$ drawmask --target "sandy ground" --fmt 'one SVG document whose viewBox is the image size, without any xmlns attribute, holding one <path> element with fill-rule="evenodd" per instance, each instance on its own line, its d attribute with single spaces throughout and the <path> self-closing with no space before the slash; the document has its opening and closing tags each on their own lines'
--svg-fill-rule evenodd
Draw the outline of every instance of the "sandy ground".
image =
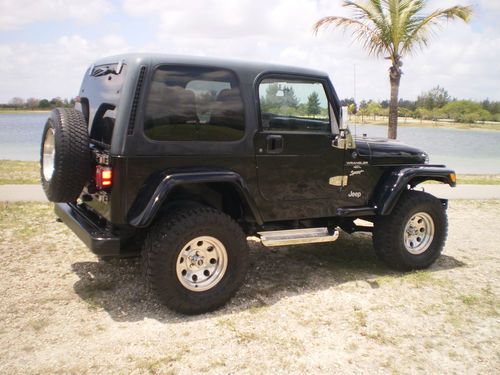
<svg viewBox="0 0 500 375">
<path fill-rule="evenodd" d="M 216 374 L 321 373 L 418 374 L 422 373 L 491 374 L 500 372 L 500 288 L 499 255 L 500 232 L 496 226 L 500 215 L 500 201 L 450 201 L 450 223 L 449 238 L 443 255 L 429 271 L 403 274 L 390 271 L 375 259 L 370 236 L 365 234 L 344 235 L 334 244 L 300 246 L 270 250 L 252 243 L 251 259 L 252 265 L 245 284 L 235 298 L 224 308 L 216 312 L 194 317 L 176 315 L 160 305 L 146 290 L 141 280 L 138 261 L 133 259 L 99 262 L 63 224 L 57 223 L 49 205 L 45 203 L 0 203 L 1 298 L 0 311 L 0 374 L 53 373 L 92 373 L 173 374 L 212 373 Z"/>
</svg>

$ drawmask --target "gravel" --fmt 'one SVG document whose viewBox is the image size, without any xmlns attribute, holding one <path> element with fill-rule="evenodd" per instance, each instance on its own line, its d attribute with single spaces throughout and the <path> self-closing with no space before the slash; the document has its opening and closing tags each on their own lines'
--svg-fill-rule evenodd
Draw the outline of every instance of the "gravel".
<svg viewBox="0 0 500 375">
<path fill-rule="evenodd" d="M 99 262 L 64 225 L 57 222 L 48 203 L 0 203 L 1 290 L 0 321 L 0 374 L 35 373 L 79 373 L 186 374 L 208 372 L 216 374 L 241 373 L 367 373 L 374 374 L 456 373 L 479 374 L 500 372 L 499 322 L 499 253 L 500 233 L 496 227 L 500 214 L 500 201 L 450 201 L 448 241 L 443 255 L 430 270 L 410 273 L 394 273 L 375 259 L 370 236 L 366 234 L 342 235 L 336 243 L 268 249 L 251 242 L 251 267 L 245 284 L 237 295 L 226 307 L 213 313 L 192 317 L 177 315 L 159 304 L 142 283 L 138 259 L 127 259 Z"/>
</svg>

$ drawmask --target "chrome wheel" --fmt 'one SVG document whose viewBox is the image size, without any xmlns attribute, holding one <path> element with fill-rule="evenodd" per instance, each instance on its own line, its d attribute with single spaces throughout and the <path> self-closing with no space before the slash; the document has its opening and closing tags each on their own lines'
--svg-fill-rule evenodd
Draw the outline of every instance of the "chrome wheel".
<svg viewBox="0 0 500 375">
<path fill-rule="evenodd" d="M 222 243 L 214 237 L 206 236 L 201 236 L 192 240 L 184 246 L 177 258 L 176 269 L 177 277 L 183 286 L 192 291 L 200 292 L 208 290 L 218 284 L 223 277 L 227 268 L 228 258 L 226 249 Z"/>
<path fill-rule="evenodd" d="M 407 251 L 414 255 L 419 255 L 426 251 L 430 246 L 434 237 L 435 229 L 434 221 L 430 215 L 424 212 L 419 212 L 412 216 L 407 223 L 404 232 L 404 244 Z"/>
<path fill-rule="evenodd" d="M 53 175 L 54 171 L 55 149 L 55 141 L 54 130 L 53 128 L 49 128 L 46 133 L 45 138 L 43 145 L 43 153 L 42 170 L 43 176 L 46 181 L 50 181 Z"/>
</svg>

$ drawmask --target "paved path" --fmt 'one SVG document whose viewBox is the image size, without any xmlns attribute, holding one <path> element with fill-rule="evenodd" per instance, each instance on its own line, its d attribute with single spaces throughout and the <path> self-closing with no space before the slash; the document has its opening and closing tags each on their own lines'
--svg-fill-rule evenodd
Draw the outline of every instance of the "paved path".
<svg viewBox="0 0 500 375">
<path fill-rule="evenodd" d="M 451 188 L 447 185 L 430 184 L 432 185 L 424 185 L 424 190 L 440 198 L 455 199 L 500 199 L 500 185 L 460 185 L 455 188 Z M 8 201 L 12 202 L 19 201 L 46 201 L 45 195 L 40 185 L 0 185 L 0 201 Z"/>
<path fill-rule="evenodd" d="M 430 185 L 424 185 L 424 190 L 440 198 L 453 199 L 500 199 L 500 185 L 458 185 L 457 187 L 453 188 L 443 184 L 432 184 Z"/>
<path fill-rule="evenodd" d="M 46 197 L 41 185 L 0 185 L 0 201 L 8 201 L 12 202 L 19 201 L 47 201 Z"/>
</svg>

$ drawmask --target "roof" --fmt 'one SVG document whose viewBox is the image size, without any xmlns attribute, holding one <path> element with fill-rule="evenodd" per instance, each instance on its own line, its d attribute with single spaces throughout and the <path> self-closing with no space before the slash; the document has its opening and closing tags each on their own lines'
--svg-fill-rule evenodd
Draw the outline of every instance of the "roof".
<svg viewBox="0 0 500 375">
<path fill-rule="evenodd" d="M 252 79 L 262 73 L 267 72 L 286 73 L 327 77 L 328 73 L 318 70 L 277 64 L 235 59 L 228 59 L 199 56 L 188 56 L 164 54 L 140 53 L 130 53 L 126 54 L 111 56 L 102 58 L 93 63 L 96 65 L 114 63 L 123 60 L 126 65 L 138 65 L 145 64 L 149 65 L 170 64 L 188 65 L 213 66 L 228 69 L 234 71 L 241 77 L 246 77 Z"/>
</svg>

